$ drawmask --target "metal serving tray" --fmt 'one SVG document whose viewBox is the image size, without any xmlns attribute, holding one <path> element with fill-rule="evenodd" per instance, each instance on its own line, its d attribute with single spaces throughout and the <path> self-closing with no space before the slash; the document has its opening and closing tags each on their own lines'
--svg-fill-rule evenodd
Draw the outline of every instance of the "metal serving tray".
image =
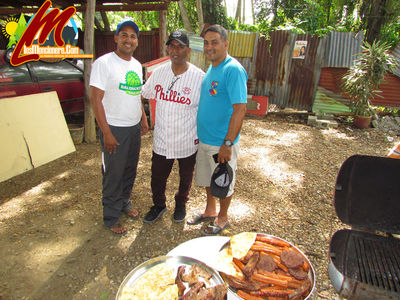
<svg viewBox="0 0 400 300">
<path fill-rule="evenodd" d="M 199 265 L 201 267 L 212 275 L 210 279 L 210 286 L 214 286 L 220 284 L 224 284 L 224 281 L 217 271 L 211 268 L 202 262 L 192 258 L 183 256 L 161 256 L 149 260 L 141 264 L 132 270 L 124 279 L 120 285 L 116 296 L 116 300 L 119 300 L 121 296 L 124 287 L 133 287 L 139 278 L 143 275 L 151 268 L 157 265 L 162 263 L 166 263 L 172 267 L 174 271 L 175 277 L 179 266 L 185 265 L 189 267 L 195 264 Z"/>
</svg>

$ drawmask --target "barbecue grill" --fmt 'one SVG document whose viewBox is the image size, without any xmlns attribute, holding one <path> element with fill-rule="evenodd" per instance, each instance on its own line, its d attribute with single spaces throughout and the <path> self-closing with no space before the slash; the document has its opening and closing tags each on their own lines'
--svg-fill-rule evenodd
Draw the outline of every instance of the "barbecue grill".
<svg viewBox="0 0 400 300">
<path fill-rule="evenodd" d="M 343 229 L 336 232 L 332 237 L 330 243 L 330 252 L 329 275 L 333 286 L 340 296 L 349 299 L 400 299 L 400 240 L 391 234 L 400 233 L 400 160 L 382 157 L 355 155 L 347 159 L 342 165 L 337 177 L 334 199 L 334 203 L 337 216 L 345 223 L 351 225 L 353 229 Z"/>
</svg>

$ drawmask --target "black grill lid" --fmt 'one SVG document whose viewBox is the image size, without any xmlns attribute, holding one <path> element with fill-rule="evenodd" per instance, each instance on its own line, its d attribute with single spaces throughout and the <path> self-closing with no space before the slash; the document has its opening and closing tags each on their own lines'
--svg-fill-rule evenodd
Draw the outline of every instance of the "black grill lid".
<svg viewBox="0 0 400 300">
<path fill-rule="evenodd" d="M 334 203 L 337 215 L 346 224 L 371 230 L 377 230 L 392 233 L 400 233 L 400 160 L 391 158 L 359 155 L 355 155 L 348 158 L 342 165 L 337 177 L 334 199 Z"/>
</svg>

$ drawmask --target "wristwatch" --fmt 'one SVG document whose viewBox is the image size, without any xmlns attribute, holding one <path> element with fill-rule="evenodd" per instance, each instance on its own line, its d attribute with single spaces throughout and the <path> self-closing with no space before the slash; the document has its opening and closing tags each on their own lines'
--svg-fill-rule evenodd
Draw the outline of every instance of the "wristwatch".
<svg viewBox="0 0 400 300">
<path fill-rule="evenodd" d="M 229 140 L 225 139 L 223 143 L 223 145 L 228 146 L 226 147 L 231 147 L 233 144 L 233 142 Z"/>
</svg>

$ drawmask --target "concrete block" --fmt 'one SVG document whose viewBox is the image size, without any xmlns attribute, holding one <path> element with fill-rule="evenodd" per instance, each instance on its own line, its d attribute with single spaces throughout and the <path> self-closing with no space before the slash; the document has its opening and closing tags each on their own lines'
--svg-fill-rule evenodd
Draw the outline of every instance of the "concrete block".
<svg viewBox="0 0 400 300">
<path fill-rule="evenodd" d="M 334 120 L 334 115 L 332 114 L 324 114 L 324 115 L 323 119 L 328 120 Z"/>
<path fill-rule="evenodd" d="M 316 126 L 317 124 L 317 116 L 308 116 L 307 125 L 312 126 Z"/>
<path fill-rule="evenodd" d="M 336 121 L 328 120 L 317 120 L 317 127 L 320 128 L 338 128 L 338 123 Z"/>
</svg>

